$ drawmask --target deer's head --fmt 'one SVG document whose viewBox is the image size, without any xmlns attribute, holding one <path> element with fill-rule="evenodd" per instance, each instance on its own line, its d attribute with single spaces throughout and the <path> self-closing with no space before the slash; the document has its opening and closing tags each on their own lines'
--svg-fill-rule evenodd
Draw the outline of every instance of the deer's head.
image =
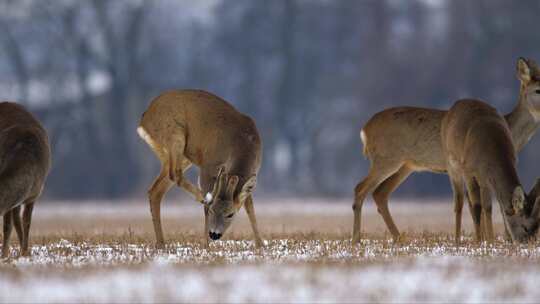
<svg viewBox="0 0 540 304">
<path fill-rule="evenodd" d="M 520 242 L 526 242 L 535 237 L 540 226 L 540 179 L 537 179 L 535 184 L 529 193 L 530 194 L 525 194 L 521 186 L 515 188 L 512 198 L 513 214 L 507 214 L 507 221 L 511 235 L 513 240 Z"/>
<path fill-rule="evenodd" d="M 252 176 L 239 185 L 241 178 L 235 175 L 230 175 L 224 172 L 223 166 L 217 174 L 213 187 L 212 192 L 207 194 L 205 199 L 206 201 L 205 212 L 207 212 L 208 219 L 207 226 L 208 224 L 209 237 L 213 240 L 217 240 L 221 238 L 231 224 L 236 214 L 243 205 L 245 200 L 252 192 L 256 183 L 256 176 Z"/>
<path fill-rule="evenodd" d="M 517 65 L 517 76 L 521 83 L 520 92 L 521 100 L 531 113 L 534 117 L 536 121 L 540 121 L 540 70 L 536 62 L 531 59 L 519 58 Z"/>
</svg>

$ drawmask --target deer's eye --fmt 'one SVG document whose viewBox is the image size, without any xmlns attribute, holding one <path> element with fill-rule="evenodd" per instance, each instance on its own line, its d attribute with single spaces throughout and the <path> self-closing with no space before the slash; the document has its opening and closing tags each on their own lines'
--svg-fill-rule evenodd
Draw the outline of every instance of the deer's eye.
<svg viewBox="0 0 540 304">
<path fill-rule="evenodd" d="M 536 90 L 535 91 L 536 94 L 540 94 L 540 89 L 538 89 Z"/>
<path fill-rule="evenodd" d="M 228 215 L 227 214 L 226 218 L 232 218 L 234 215 L 234 213 L 232 213 Z"/>
</svg>

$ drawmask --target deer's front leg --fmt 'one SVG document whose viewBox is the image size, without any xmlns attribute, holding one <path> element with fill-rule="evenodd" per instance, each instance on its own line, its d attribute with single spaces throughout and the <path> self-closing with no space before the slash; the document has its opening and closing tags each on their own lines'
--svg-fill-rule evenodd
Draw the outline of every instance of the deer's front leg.
<svg viewBox="0 0 540 304">
<path fill-rule="evenodd" d="M 181 155 L 177 155 L 177 160 L 172 164 L 178 166 L 178 167 L 171 169 L 176 172 L 174 175 L 175 180 L 174 181 L 177 185 L 179 187 L 183 189 L 187 192 L 193 196 L 196 201 L 201 202 L 204 200 L 204 197 L 201 190 L 197 186 L 192 184 L 184 175 L 184 173 L 191 165 L 191 163 Z"/>
<path fill-rule="evenodd" d="M 184 156 L 185 141 L 180 135 L 177 140 L 171 145 L 169 153 L 169 161 L 170 165 L 169 170 L 169 178 L 176 183 L 177 186 L 183 189 L 192 195 L 198 202 L 202 202 L 204 198 L 200 189 L 196 186 L 192 184 L 189 180 L 184 177 L 184 172 L 188 170 L 192 163 Z"/>
<path fill-rule="evenodd" d="M 246 199 L 244 203 L 244 207 L 249 218 L 250 222 L 255 238 L 256 245 L 258 248 L 263 247 L 264 244 L 260 236 L 257 225 L 255 213 L 254 209 L 252 196 L 251 195 L 246 198 Z"/>
<path fill-rule="evenodd" d="M 203 236 L 205 241 L 204 242 L 205 247 L 208 248 L 209 246 L 209 233 L 208 222 L 209 208 L 208 206 L 204 206 L 204 236 Z"/>
</svg>

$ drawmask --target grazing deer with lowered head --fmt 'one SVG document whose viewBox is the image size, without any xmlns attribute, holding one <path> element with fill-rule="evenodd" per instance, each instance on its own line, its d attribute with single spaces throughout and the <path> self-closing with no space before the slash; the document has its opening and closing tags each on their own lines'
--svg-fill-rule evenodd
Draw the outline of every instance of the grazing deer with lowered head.
<svg viewBox="0 0 540 304">
<path fill-rule="evenodd" d="M 536 234 L 539 222 L 538 215 L 540 208 L 539 183 L 534 187 L 530 194 L 526 196 L 515 169 L 516 160 L 515 149 L 510 131 L 504 118 L 498 114 L 496 109 L 483 102 L 476 100 L 462 100 L 455 103 L 442 120 L 441 135 L 443 150 L 447 164 L 447 171 L 453 188 L 455 205 L 463 205 L 464 184 L 469 194 L 473 218 L 475 223 L 480 223 L 481 217 L 488 242 L 494 240 L 493 228 L 491 220 L 491 193 L 495 194 L 500 206 L 506 228 L 513 241 L 525 242 Z"/>
<path fill-rule="evenodd" d="M 412 173 L 416 171 L 427 171 L 437 173 L 446 173 L 446 162 L 442 152 L 441 133 L 441 123 L 446 111 L 432 109 L 412 107 L 398 107 L 385 110 L 374 115 L 365 125 L 360 133 L 364 147 L 363 152 L 371 163 L 368 175 L 355 187 L 353 239 L 353 243 L 359 242 L 361 227 L 361 210 L 365 197 L 372 192 L 378 210 L 396 242 L 400 234 L 393 220 L 388 207 L 388 200 L 391 194 Z M 511 113 L 504 116 L 511 132 L 516 151 L 520 151 L 535 133 L 540 125 L 540 72 L 535 63 L 531 60 L 520 58 L 517 65 L 518 71 L 518 77 L 521 83 L 518 103 Z M 456 240 L 460 240 L 462 206 L 455 205 Z M 477 239 L 481 231 L 476 231 Z"/>
<path fill-rule="evenodd" d="M 14 225 L 21 248 L 21 255 L 25 256 L 30 254 L 29 249 L 29 234 L 34 204 L 41 194 L 50 168 L 50 148 L 47 133 L 38 121 L 23 107 L 15 103 L 3 102 L 0 105 L 0 212 L 3 216 L 3 234 L 2 257 L 5 258 L 9 256 L 9 243 L 11 232 Z"/>
<path fill-rule="evenodd" d="M 194 196 L 195 200 L 204 205 L 205 225 L 205 239 L 218 240 L 225 233 L 239 209 L 244 205 L 254 233 L 257 246 L 261 246 L 262 242 L 257 227 L 253 204 L 252 193 L 256 184 L 256 178 L 261 165 L 262 145 L 255 123 L 251 118 L 239 112 L 227 102 L 208 92 L 197 90 L 178 90 L 164 93 L 153 100 L 141 119 L 138 132 L 155 153 L 161 162 L 161 171 L 148 191 L 150 206 L 158 247 L 164 247 L 164 241 L 160 217 L 160 204 L 167 191 L 175 184 Z M 184 173 L 194 163 L 199 169 L 199 188 L 185 178 Z"/>
</svg>

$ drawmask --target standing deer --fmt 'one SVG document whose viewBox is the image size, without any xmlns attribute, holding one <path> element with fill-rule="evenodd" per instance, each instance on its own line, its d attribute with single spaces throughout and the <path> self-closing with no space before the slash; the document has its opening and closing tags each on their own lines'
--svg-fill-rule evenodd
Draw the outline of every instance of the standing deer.
<svg viewBox="0 0 540 304">
<path fill-rule="evenodd" d="M 208 92 L 197 90 L 177 90 L 164 93 L 153 100 L 149 107 L 142 117 L 137 133 L 150 146 L 161 162 L 161 171 L 149 189 L 148 194 L 153 223 L 158 247 L 165 247 L 160 217 L 160 204 L 167 191 L 175 184 L 191 194 L 196 200 L 204 205 L 205 225 L 205 239 L 219 240 L 226 231 L 239 209 L 244 206 L 251 224 L 257 247 L 263 246 L 259 235 L 254 211 L 252 193 L 256 184 L 256 178 L 261 165 L 262 145 L 255 123 L 251 118 L 239 112 L 224 100 Z M 184 173 L 193 163 L 199 168 L 199 183 L 200 189 L 185 178 Z"/>
<path fill-rule="evenodd" d="M 363 153 L 372 162 L 368 175 L 355 187 L 353 239 L 353 243 L 358 243 L 360 239 L 361 223 L 361 210 L 366 196 L 371 192 L 379 212 L 383 218 L 395 241 L 399 239 L 400 234 L 393 220 L 388 208 L 388 200 L 391 194 L 412 173 L 416 171 L 427 171 L 437 173 L 446 173 L 446 162 L 442 152 L 441 133 L 441 123 L 446 111 L 432 109 L 412 107 L 398 107 L 385 110 L 374 115 L 366 124 L 360 132 L 360 136 L 364 146 Z M 516 151 L 520 151 L 535 133 L 540 125 L 540 71 L 535 63 L 531 60 L 520 58 L 517 63 L 518 77 L 521 83 L 518 104 L 505 118 L 511 132 Z M 456 241 L 460 240 L 462 206 L 455 205 Z M 477 239 L 481 231 L 476 231 Z"/>
<path fill-rule="evenodd" d="M 3 234 L 2 257 L 5 258 L 9 257 L 9 243 L 11 232 L 14 225 L 20 243 L 22 256 L 29 256 L 29 234 L 34 204 L 41 194 L 50 168 L 50 148 L 47 133 L 38 121 L 23 107 L 13 102 L 1 102 L 0 107 L 0 211 L 3 216 Z"/>
<path fill-rule="evenodd" d="M 447 170 L 453 189 L 455 206 L 463 206 L 464 184 L 469 194 L 473 218 L 475 223 L 479 223 L 481 217 L 488 242 L 494 240 L 493 228 L 491 220 L 491 193 L 495 193 L 496 197 L 499 202 L 505 225 L 512 239 L 519 242 L 525 242 L 536 234 L 539 222 L 538 215 L 540 208 L 540 198 L 538 191 L 540 184 L 539 180 L 530 194 L 526 196 L 515 169 L 516 154 L 510 130 L 504 118 L 498 114 L 496 109 L 483 102 L 476 100 L 462 100 L 455 103 L 442 120 L 441 135 L 443 150 L 447 164 Z"/>
</svg>

